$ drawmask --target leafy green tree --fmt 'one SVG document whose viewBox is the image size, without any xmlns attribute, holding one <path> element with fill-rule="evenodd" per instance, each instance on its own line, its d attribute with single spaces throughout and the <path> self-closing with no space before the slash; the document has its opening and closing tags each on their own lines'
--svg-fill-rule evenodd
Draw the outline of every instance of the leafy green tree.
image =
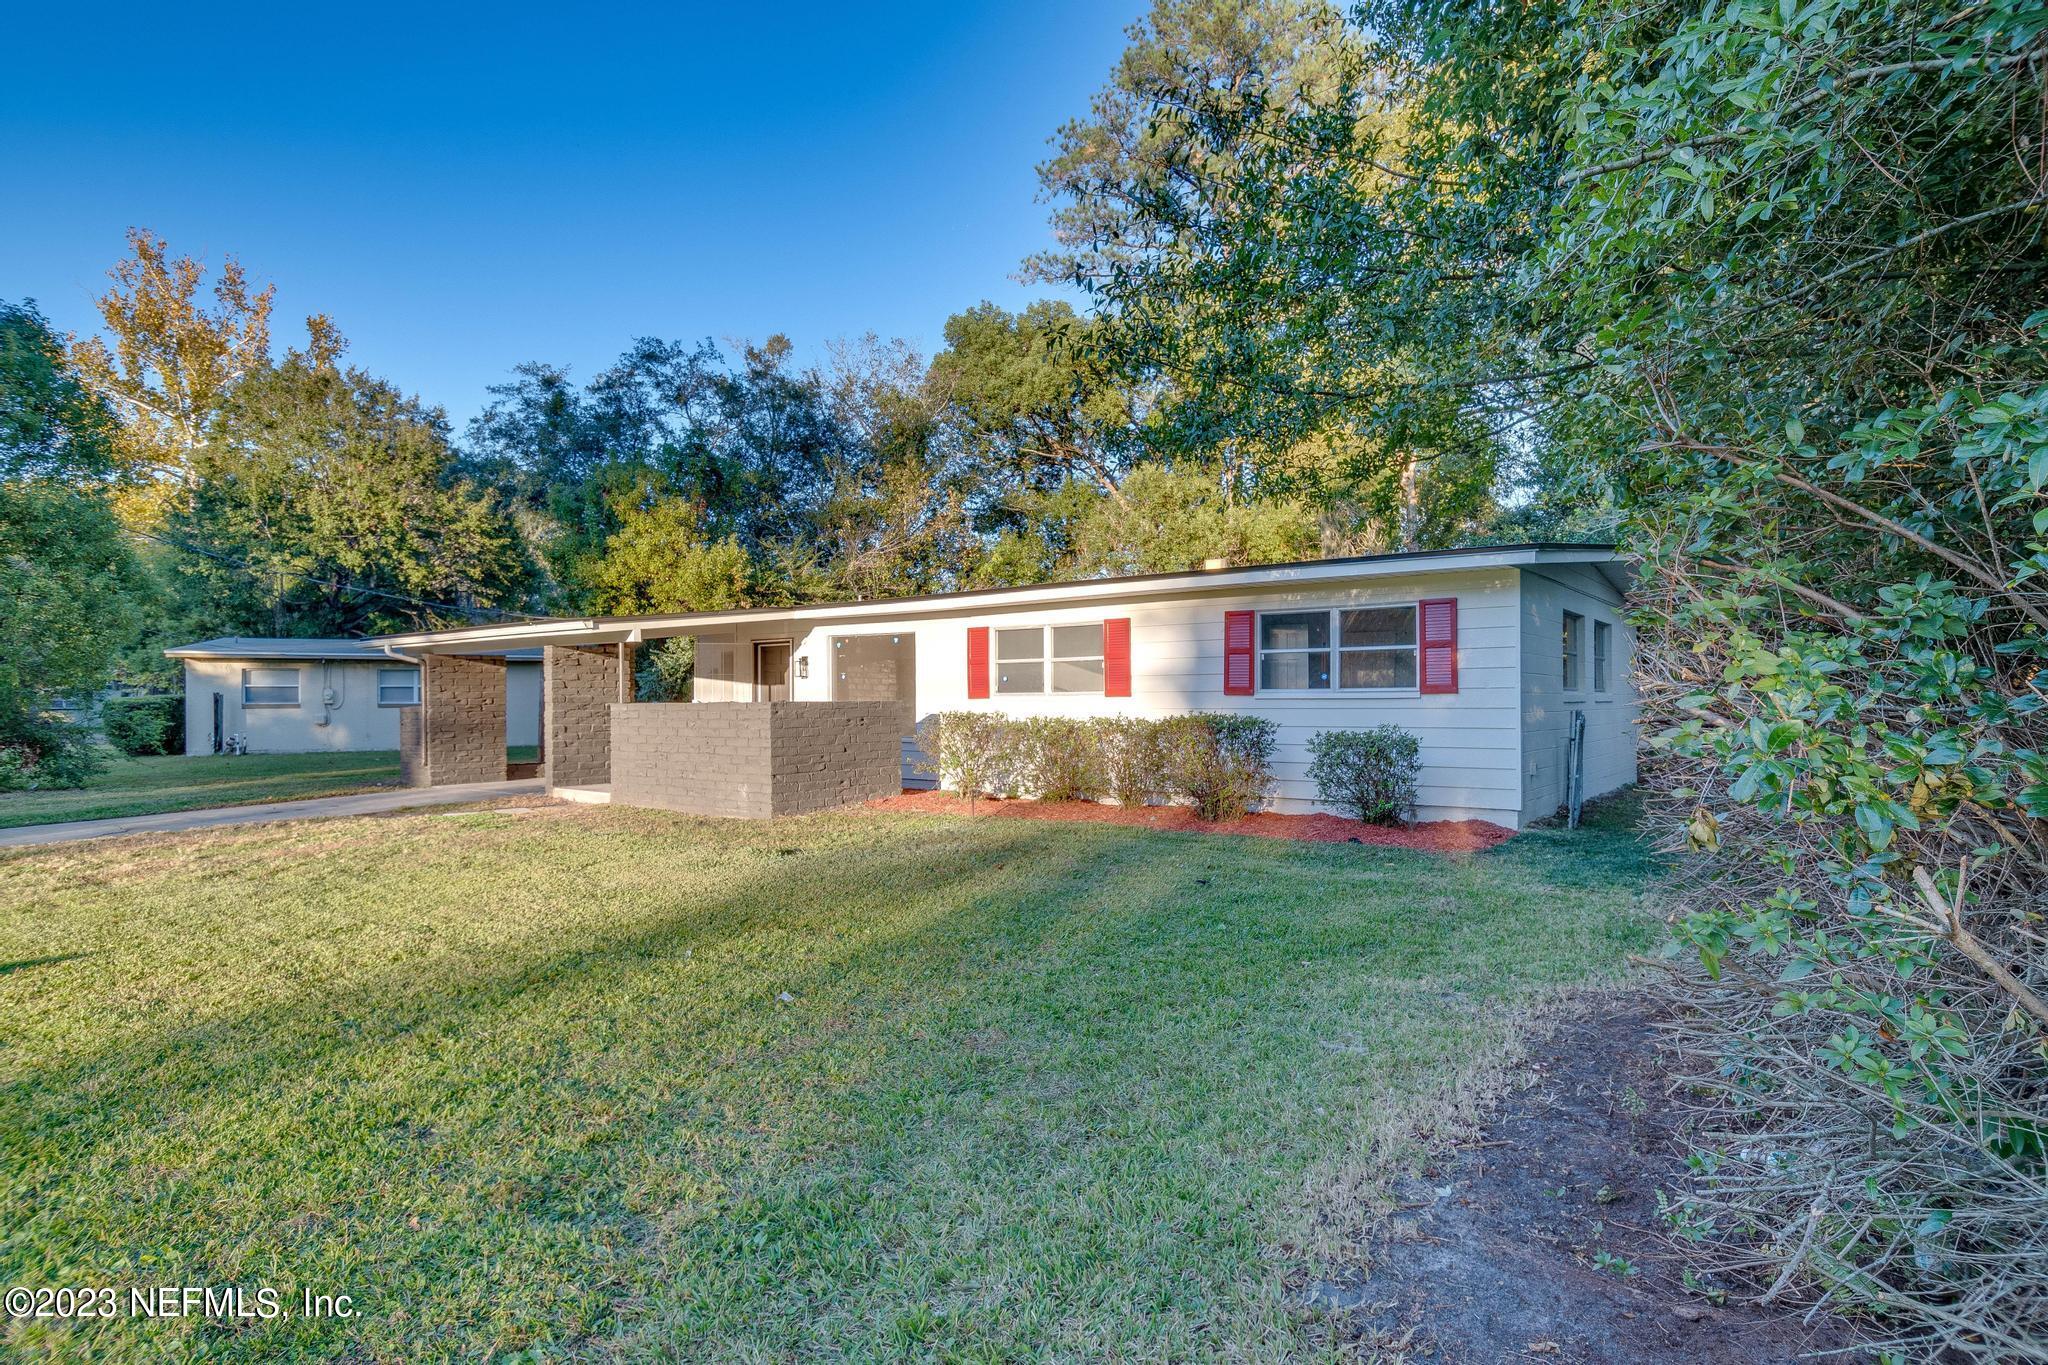
<svg viewBox="0 0 2048 1365">
<path fill-rule="evenodd" d="M 1031 514 L 996 538 L 973 576 L 977 585 L 994 586 L 1198 568 L 1214 557 L 1241 564 L 1284 562 L 1312 558 L 1319 553 L 1318 523 L 1309 508 L 1294 498 L 1236 499 L 1227 495 L 1220 471 L 1151 464 L 1134 469 L 1120 484 L 1120 498 L 1113 500 L 1083 480 L 1073 479 L 1034 500 Z"/>
<path fill-rule="evenodd" d="M 605 554 L 592 571 L 595 610 L 612 614 L 715 611 L 762 604 L 756 563 L 734 535 L 706 539 L 703 509 L 685 498 L 667 497 L 628 507 L 619 514 L 620 528 L 607 539 Z"/>
<path fill-rule="evenodd" d="M 1223 463 L 1243 496 L 1301 493 L 1322 510 L 1326 552 L 1437 545 L 1469 535 L 1492 510 L 1495 487 L 1514 471 L 1515 428 L 1532 420 L 1526 397 L 1498 384 L 1488 405 L 1468 403 L 1469 386 L 1424 377 L 1419 357 L 1456 340 L 1474 352 L 1494 334 L 1477 316 L 1500 266 L 1529 234 L 1510 232 L 1525 196 L 1511 171 L 1454 187 L 1434 169 L 1469 124 L 1418 108 L 1385 41 L 1321 4 L 1159 3 L 1097 103 L 1096 118 L 1063 133 L 1062 154 L 1042 170 L 1065 249 L 1052 259 L 1105 305 L 1092 345 L 1128 387 L 1151 396 L 1143 434 L 1150 449 Z"/>
<path fill-rule="evenodd" d="M 1136 414 L 1130 395 L 1092 352 L 1092 326 L 1064 302 L 1042 301 L 1014 315 L 988 302 L 947 319 L 944 349 L 933 361 L 929 381 L 947 407 L 950 425 L 973 474 L 983 516 L 1006 495 L 1021 490 L 1046 491 L 1073 477 L 1085 478 L 1114 501 L 1129 461 Z"/>
<path fill-rule="evenodd" d="M 1689 837 L 1702 867 L 1678 934 L 1697 956 L 1682 995 L 1712 1053 L 1741 1061 L 1699 1077 L 1729 1149 L 1697 1186 L 1697 1209 L 1732 1236 L 1825 1248 L 1784 1272 L 1891 1315 L 1930 1350 L 2001 1361 L 2037 1352 L 2048 1323 L 2040 1202 L 2048 1128 L 2048 947 L 2029 929 L 2048 889 L 2048 693 L 2039 684 L 2048 641 L 2048 285 L 2038 124 L 2048 17 L 2038 6 L 1814 3 L 1789 8 L 1751 1 L 1706 9 L 1657 4 L 1586 29 L 1557 204 L 1540 264 L 1564 334 L 1581 336 L 1590 361 L 1574 405 L 1626 439 L 1611 442 L 1644 569 L 1645 689 L 1660 729 L 1659 810 L 1672 838 Z"/>
<path fill-rule="evenodd" d="M 980 554 L 968 511 L 974 483 L 946 421 L 947 409 L 921 358 L 905 342 L 883 342 L 873 335 L 836 347 L 825 379 L 833 418 L 843 435 L 829 469 L 830 493 L 816 515 L 815 531 L 805 542 L 820 547 L 819 570 L 829 567 L 833 595 L 860 598 L 942 591 L 958 585 L 962 571 Z"/>
<path fill-rule="evenodd" d="M 298 352 L 244 377 L 229 393 L 207 443 L 193 457 L 195 483 L 188 506 L 172 520 L 172 535 L 190 554 L 190 574 L 203 581 L 220 626 L 281 635 L 348 634 L 464 622 L 524 604 L 531 570 L 510 517 L 494 496 L 453 474 L 444 418 L 385 382 L 338 361 L 338 345 L 322 355 Z"/>
<path fill-rule="evenodd" d="M 833 491 L 834 471 L 845 461 L 849 438 L 837 419 L 826 376 L 797 366 L 788 339 L 776 335 L 731 357 L 709 342 L 694 346 L 648 338 L 636 342 L 615 364 L 578 391 L 562 371 L 541 365 L 522 366 L 513 382 L 493 390 L 497 400 L 469 427 L 464 469 L 509 492 L 527 512 L 527 541 L 548 566 L 561 607 L 580 608 L 597 590 L 592 577 L 625 510 L 640 496 L 680 497 L 699 507 L 713 539 L 729 535 L 760 557 L 810 538 Z"/>
<path fill-rule="evenodd" d="M 1145 16 L 1128 28 L 1126 47 L 1105 86 L 1092 98 L 1089 116 L 1063 124 L 1054 138 L 1055 154 L 1037 168 L 1043 198 L 1053 203 L 1052 228 L 1059 246 L 1026 262 L 1026 277 L 1052 283 L 1100 281 L 1148 253 L 1173 247 L 1173 225 L 1149 205 L 1154 197 L 1197 197 L 1199 181 L 1226 181 L 1236 169 L 1227 151 L 1201 136 L 1204 98 L 1251 102 L 1279 112 L 1300 101 L 1323 103 L 1333 99 L 1355 68 L 1357 44 L 1338 7 L 1321 0 L 1155 0 Z"/>
<path fill-rule="evenodd" d="M 191 257 L 172 257 L 164 238 L 138 227 L 127 234 L 130 254 L 110 272 L 114 285 L 95 302 L 107 335 L 72 340 L 71 362 L 82 383 L 109 405 L 119 420 L 110 446 L 119 478 L 117 497 L 125 519 L 136 526 L 159 527 L 191 484 L 193 459 L 237 382 L 270 364 L 270 319 L 275 286 L 254 289 L 242 264 L 227 257 L 208 288 L 206 266 Z M 326 358 L 339 349 L 340 339 L 326 318 L 308 318 L 309 354 Z"/>
<path fill-rule="evenodd" d="M 1219 185 L 1143 201 L 1165 227 L 1099 290 L 1117 337 L 1172 386 L 1157 420 L 1189 439 L 1243 439 L 1273 451 L 1332 428 L 1399 452 L 1457 451 L 1466 431 L 1536 470 L 1531 524 L 1619 506 L 1642 569 L 1640 686 L 1658 739 L 1652 804 L 1671 843 L 1696 851 L 1677 934 L 1698 960 L 1675 990 L 1713 1143 L 1680 1223 L 1742 1262 L 1779 1260 L 1777 1288 L 1874 1308 L 1928 1348 L 1978 1359 L 2020 1359 L 2043 1337 L 2040 1218 L 2048 957 L 2030 923 L 2042 900 L 2048 789 L 2042 656 L 2048 645 L 2048 287 L 2038 116 L 2048 15 L 2015 0 L 1970 7 L 1842 1 L 1465 6 L 1408 0 L 1362 7 L 1366 65 L 1336 100 L 1287 110 L 1205 95 L 1190 155 L 1232 168 Z M 1408 111 L 1398 131 L 1360 118 L 1386 96 Z"/>
<path fill-rule="evenodd" d="M 84 388 L 66 364 L 62 348 L 32 305 L 0 304 L 0 787 L 75 785 L 94 768 L 93 755 L 79 729 L 53 717 L 46 708 L 60 697 L 88 699 L 109 681 L 114 652 L 133 627 L 137 569 L 111 505 L 115 426 L 105 407 Z"/>
</svg>

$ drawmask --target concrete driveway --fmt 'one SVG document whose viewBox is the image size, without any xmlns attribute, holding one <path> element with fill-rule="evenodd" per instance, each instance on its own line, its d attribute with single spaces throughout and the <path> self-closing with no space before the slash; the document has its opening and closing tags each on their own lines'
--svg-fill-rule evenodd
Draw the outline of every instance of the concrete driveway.
<svg viewBox="0 0 2048 1365">
<path fill-rule="evenodd" d="M 511 797 L 542 796 L 547 791 L 543 780 L 528 779 L 405 789 L 105 819 L 23 826 L 0 830 L 0 848 L 48 844 L 140 834 L 173 832 L 246 824 L 353 816 L 422 807 L 452 805 Z"/>
</svg>

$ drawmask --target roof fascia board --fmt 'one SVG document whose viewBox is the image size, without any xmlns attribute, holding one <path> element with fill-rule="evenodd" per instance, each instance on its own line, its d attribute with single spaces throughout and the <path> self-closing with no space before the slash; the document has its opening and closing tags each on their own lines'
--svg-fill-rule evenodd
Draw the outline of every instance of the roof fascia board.
<svg viewBox="0 0 2048 1365">
<path fill-rule="evenodd" d="M 1455 552 L 1409 555 L 1368 561 L 1347 560 L 1095 580 L 905 598 L 659 616 L 590 618 L 380 637 L 381 641 L 403 649 L 448 650 L 476 644 L 521 641 L 591 644 L 631 641 L 760 621 L 804 622 L 950 616 L 1087 601 L 1216 594 L 1331 582 L 1528 566 L 1540 563 L 1597 563 L 1614 558 L 1607 547 L 1582 547 L 1507 547 L 1492 553 Z"/>
</svg>

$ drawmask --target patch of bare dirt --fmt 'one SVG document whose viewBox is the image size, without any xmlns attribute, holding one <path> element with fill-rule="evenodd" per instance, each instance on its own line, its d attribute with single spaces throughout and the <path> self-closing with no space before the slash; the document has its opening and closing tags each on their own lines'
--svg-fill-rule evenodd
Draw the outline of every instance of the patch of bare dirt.
<svg viewBox="0 0 2048 1365">
<path fill-rule="evenodd" d="M 1321 1316 L 1330 1338 L 1366 1359 L 1421 1362 L 1631 1362 L 1637 1365 L 1763 1365 L 1827 1353 L 1830 1361 L 1867 1361 L 1848 1326 L 1824 1315 L 1808 1321 L 1801 1310 L 1756 1304 L 1754 1287 L 1687 1282 L 1685 1247 L 1659 1218 L 1657 1191 L 1675 1189 L 1683 1168 L 1675 1116 L 1666 1103 L 1649 1020 L 1640 1007 L 1622 1002 L 1571 1021 L 1531 1053 L 1536 1082 L 1505 1100 L 1478 1139 L 1458 1147 L 1398 1192 L 1403 1205 L 1374 1240 L 1368 1272 L 1299 1282 L 1296 1301 Z"/>
<path fill-rule="evenodd" d="M 1132 807 L 1085 801 L 1049 802 L 984 798 L 971 802 L 951 792 L 906 790 L 902 794 L 865 803 L 872 809 L 963 816 L 1120 824 L 1168 831 L 1239 835 L 1325 843 L 1350 843 L 1444 853 L 1482 852 L 1512 838 L 1514 831 L 1488 822 L 1473 820 L 1423 823 L 1407 827 L 1378 826 L 1327 814 L 1298 815 L 1258 812 L 1227 822 L 1204 822 L 1187 806 Z"/>
</svg>

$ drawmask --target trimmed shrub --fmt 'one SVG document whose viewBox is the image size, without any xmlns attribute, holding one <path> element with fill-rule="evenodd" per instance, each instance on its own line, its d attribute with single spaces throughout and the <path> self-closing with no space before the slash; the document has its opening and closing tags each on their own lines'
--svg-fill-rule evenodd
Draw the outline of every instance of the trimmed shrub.
<svg viewBox="0 0 2048 1365">
<path fill-rule="evenodd" d="M 1418 737 L 1395 725 L 1382 725 L 1363 730 L 1319 732 L 1309 742 L 1312 759 L 1307 775 L 1316 783 L 1319 799 L 1365 822 L 1377 824 L 1406 823 L 1413 819 L 1420 768 Z"/>
<path fill-rule="evenodd" d="M 1236 818 L 1267 798 L 1272 782 L 1270 767 L 1277 729 L 1274 722 L 1258 717 L 1212 713 L 1193 713 L 1160 722 L 1158 732 L 1163 772 L 1169 792 L 1192 803 L 1201 819 L 1212 822 Z"/>
<path fill-rule="evenodd" d="M 132 757 L 183 752 L 183 699 L 175 696 L 136 696 L 106 699 L 101 708 L 101 728 L 108 744 Z"/>
<path fill-rule="evenodd" d="M 1099 798 L 1105 789 L 1097 722 L 1066 718 L 1042 717 L 1009 721 L 1004 765 L 1022 790 L 1043 801 L 1092 800 Z"/>
<path fill-rule="evenodd" d="M 953 711 L 933 714 L 919 727 L 917 743 L 925 757 L 918 770 L 937 775 L 943 783 L 971 799 L 980 795 L 1005 795 L 1014 787 L 1012 722 L 998 713 Z"/>
<path fill-rule="evenodd" d="M 1103 788 L 1120 805 L 1140 808 L 1168 794 L 1161 747 L 1161 722 L 1144 718 L 1112 717 L 1092 721 Z"/>
</svg>

